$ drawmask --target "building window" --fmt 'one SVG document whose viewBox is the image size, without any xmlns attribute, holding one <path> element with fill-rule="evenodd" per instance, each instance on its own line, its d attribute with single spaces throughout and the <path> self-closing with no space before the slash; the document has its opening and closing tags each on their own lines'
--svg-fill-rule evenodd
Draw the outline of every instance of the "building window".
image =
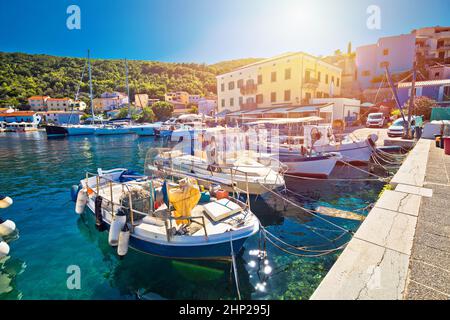
<svg viewBox="0 0 450 320">
<path fill-rule="evenodd" d="M 305 92 L 305 99 L 309 101 L 311 98 L 311 93 L 307 92 L 306 94 Z"/>
<path fill-rule="evenodd" d="M 243 96 L 239 97 L 239 106 L 242 106 L 243 102 L 243 97 L 241 97 Z"/>
<path fill-rule="evenodd" d="M 272 92 L 271 95 L 271 101 L 272 103 L 276 102 L 276 92 Z"/>
<path fill-rule="evenodd" d="M 370 71 L 366 70 L 364 71 L 362 71 L 361 75 L 364 77 L 369 77 L 371 75 Z"/>
<path fill-rule="evenodd" d="M 305 70 L 305 81 L 308 82 L 311 78 L 311 73 L 308 69 L 306 72 Z"/>
<path fill-rule="evenodd" d="M 435 77 L 436 79 L 440 77 L 440 72 L 436 72 L 435 75 Z"/>
<path fill-rule="evenodd" d="M 276 82 L 277 80 L 277 73 L 276 72 L 272 72 L 271 75 L 271 82 Z"/>
<path fill-rule="evenodd" d="M 286 69 L 285 72 L 285 80 L 290 80 L 291 78 L 291 69 L 289 68 L 290 69 Z"/>
<path fill-rule="evenodd" d="M 233 107 L 234 105 L 234 98 L 230 98 L 230 107 Z"/>
<path fill-rule="evenodd" d="M 241 79 L 237 81 L 237 88 L 239 88 L 240 89 L 243 85 L 243 80 Z"/>
<path fill-rule="evenodd" d="M 445 86 L 443 92 L 444 96 L 443 97 L 443 101 L 450 101 L 450 86 Z"/>
<path fill-rule="evenodd" d="M 322 92 L 317 92 L 316 95 L 317 98 L 322 98 Z"/>
<path fill-rule="evenodd" d="M 232 81 L 228 83 L 228 88 L 229 90 L 233 90 L 235 86 L 235 85 L 234 81 Z"/>
<path fill-rule="evenodd" d="M 319 83 L 321 80 L 321 72 L 318 72 L 317 76 Z"/>
<path fill-rule="evenodd" d="M 257 104 L 262 104 L 263 102 L 263 94 L 259 94 L 257 95 L 256 96 L 256 100 Z"/>
<path fill-rule="evenodd" d="M 221 91 L 224 92 L 225 90 L 225 85 L 223 82 L 221 85 Z"/>
<path fill-rule="evenodd" d="M 340 85 L 340 80 L 339 76 L 336 80 L 336 86 L 339 87 Z"/>
<path fill-rule="evenodd" d="M 328 84 L 329 82 L 329 78 L 328 74 L 326 75 L 325 76 L 325 83 Z"/>
<path fill-rule="evenodd" d="M 333 75 L 331 78 L 331 81 L 334 85 L 335 83 L 335 79 Z"/>
<path fill-rule="evenodd" d="M 285 90 L 284 93 L 284 101 L 290 101 L 291 99 L 291 91 L 289 90 Z"/>
<path fill-rule="evenodd" d="M 383 51 L 383 55 L 386 56 L 390 55 L 389 54 L 389 49 L 384 49 Z"/>
<path fill-rule="evenodd" d="M 263 81 L 262 75 L 258 75 L 257 81 L 258 85 L 261 85 Z"/>
<path fill-rule="evenodd" d="M 221 105 L 224 109 L 225 105 L 225 99 L 222 99 L 221 101 Z"/>
</svg>

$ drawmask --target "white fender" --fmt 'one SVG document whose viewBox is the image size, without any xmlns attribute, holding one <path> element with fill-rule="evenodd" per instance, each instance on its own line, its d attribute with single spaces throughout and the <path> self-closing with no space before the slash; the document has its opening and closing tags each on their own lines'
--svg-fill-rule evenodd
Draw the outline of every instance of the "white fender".
<svg viewBox="0 0 450 320">
<path fill-rule="evenodd" d="M 119 235 L 119 239 L 118 243 L 117 252 L 120 257 L 122 257 L 126 255 L 128 251 L 129 241 L 130 236 L 130 232 L 127 228 L 127 231 L 121 231 Z"/>
<path fill-rule="evenodd" d="M 2 258 L 8 255 L 10 250 L 10 248 L 8 244 L 6 242 L 2 241 L 0 243 L 0 258 Z"/>
<path fill-rule="evenodd" d="M 14 232 L 16 228 L 16 226 L 14 222 L 10 220 L 7 220 L 0 224 L 0 236 L 7 236 Z"/>
<path fill-rule="evenodd" d="M 4 198 L 0 200 L 0 209 L 4 209 L 7 208 L 13 204 L 13 200 L 10 197 L 6 196 Z"/>
<path fill-rule="evenodd" d="M 87 203 L 88 197 L 87 198 L 87 193 L 85 189 L 83 189 L 79 191 L 77 198 L 76 204 L 75 211 L 77 214 L 81 214 L 85 211 L 85 207 Z"/>
<path fill-rule="evenodd" d="M 119 235 L 124 226 L 126 222 L 126 216 L 117 216 L 117 214 L 111 224 L 108 237 L 108 242 L 110 246 L 117 246 L 119 242 Z"/>
</svg>

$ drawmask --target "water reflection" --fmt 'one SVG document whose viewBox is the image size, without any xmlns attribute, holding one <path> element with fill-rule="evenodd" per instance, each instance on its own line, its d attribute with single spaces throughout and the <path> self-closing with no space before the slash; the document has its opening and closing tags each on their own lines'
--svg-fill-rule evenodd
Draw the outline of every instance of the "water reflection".
<svg viewBox="0 0 450 320">
<path fill-rule="evenodd" d="M 25 262 L 19 259 L 11 258 L 11 256 L 8 256 L 0 259 L 0 299 L 17 300 L 22 298 L 22 293 L 18 289 L 16 285 L 16 279 L 19 275 L 23 273 L 26 268 Z"/>
</svg>

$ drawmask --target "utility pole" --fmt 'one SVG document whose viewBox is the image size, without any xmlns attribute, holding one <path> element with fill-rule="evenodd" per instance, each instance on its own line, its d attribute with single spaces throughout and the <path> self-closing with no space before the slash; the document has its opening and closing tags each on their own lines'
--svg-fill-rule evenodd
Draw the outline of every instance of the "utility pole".
<svg viewBox="0 0 450 320">
<path fill-rule="evenodd" d="M 413 63 L 412 80 L 412 84 L 411 89 L 410 102 L 408 108 L 408 119 L 406 136 L 407 140 L 412 138 L 411 131 L 411 125 L 412 113 L 414 109 L 415 101 L 415 88 L 417 72 L 416 64 L 416 60 L 415 58 Z"/>
</svg>

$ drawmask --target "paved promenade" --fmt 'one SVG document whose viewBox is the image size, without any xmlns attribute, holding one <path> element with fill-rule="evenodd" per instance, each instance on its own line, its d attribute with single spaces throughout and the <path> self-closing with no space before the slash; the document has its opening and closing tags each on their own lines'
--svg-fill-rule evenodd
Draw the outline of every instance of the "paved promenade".
<svg viewBox="0 0 450 320">
<path fill-rule="evenodd" d="M 424 187 L 433 190 L 433 197 L 429 198 L 423 198 L 420 208 L 409 267 L 406 292 L 404 296 L 405 299 L 441 299 L 448 300 L 450 297 L 450 176 L 450 156 L 445 156 L 443 150 L 432 146 L 430 150 L 425 179 L 424 183 Z"/>
<path fill-rule="evenodd" d="M 385 191 L 375 205 L 349 244 L 310 299 L 340 299 L 359 300 L 384 299 L 389 300 L 412 299 L 449 299 L 450 290 L 450 156 L 445 157 L 442 150 L 435 148 L 434 141 L 421 139 L 410 153 L 391 182 L 395 190 Z"/>
</svg>

